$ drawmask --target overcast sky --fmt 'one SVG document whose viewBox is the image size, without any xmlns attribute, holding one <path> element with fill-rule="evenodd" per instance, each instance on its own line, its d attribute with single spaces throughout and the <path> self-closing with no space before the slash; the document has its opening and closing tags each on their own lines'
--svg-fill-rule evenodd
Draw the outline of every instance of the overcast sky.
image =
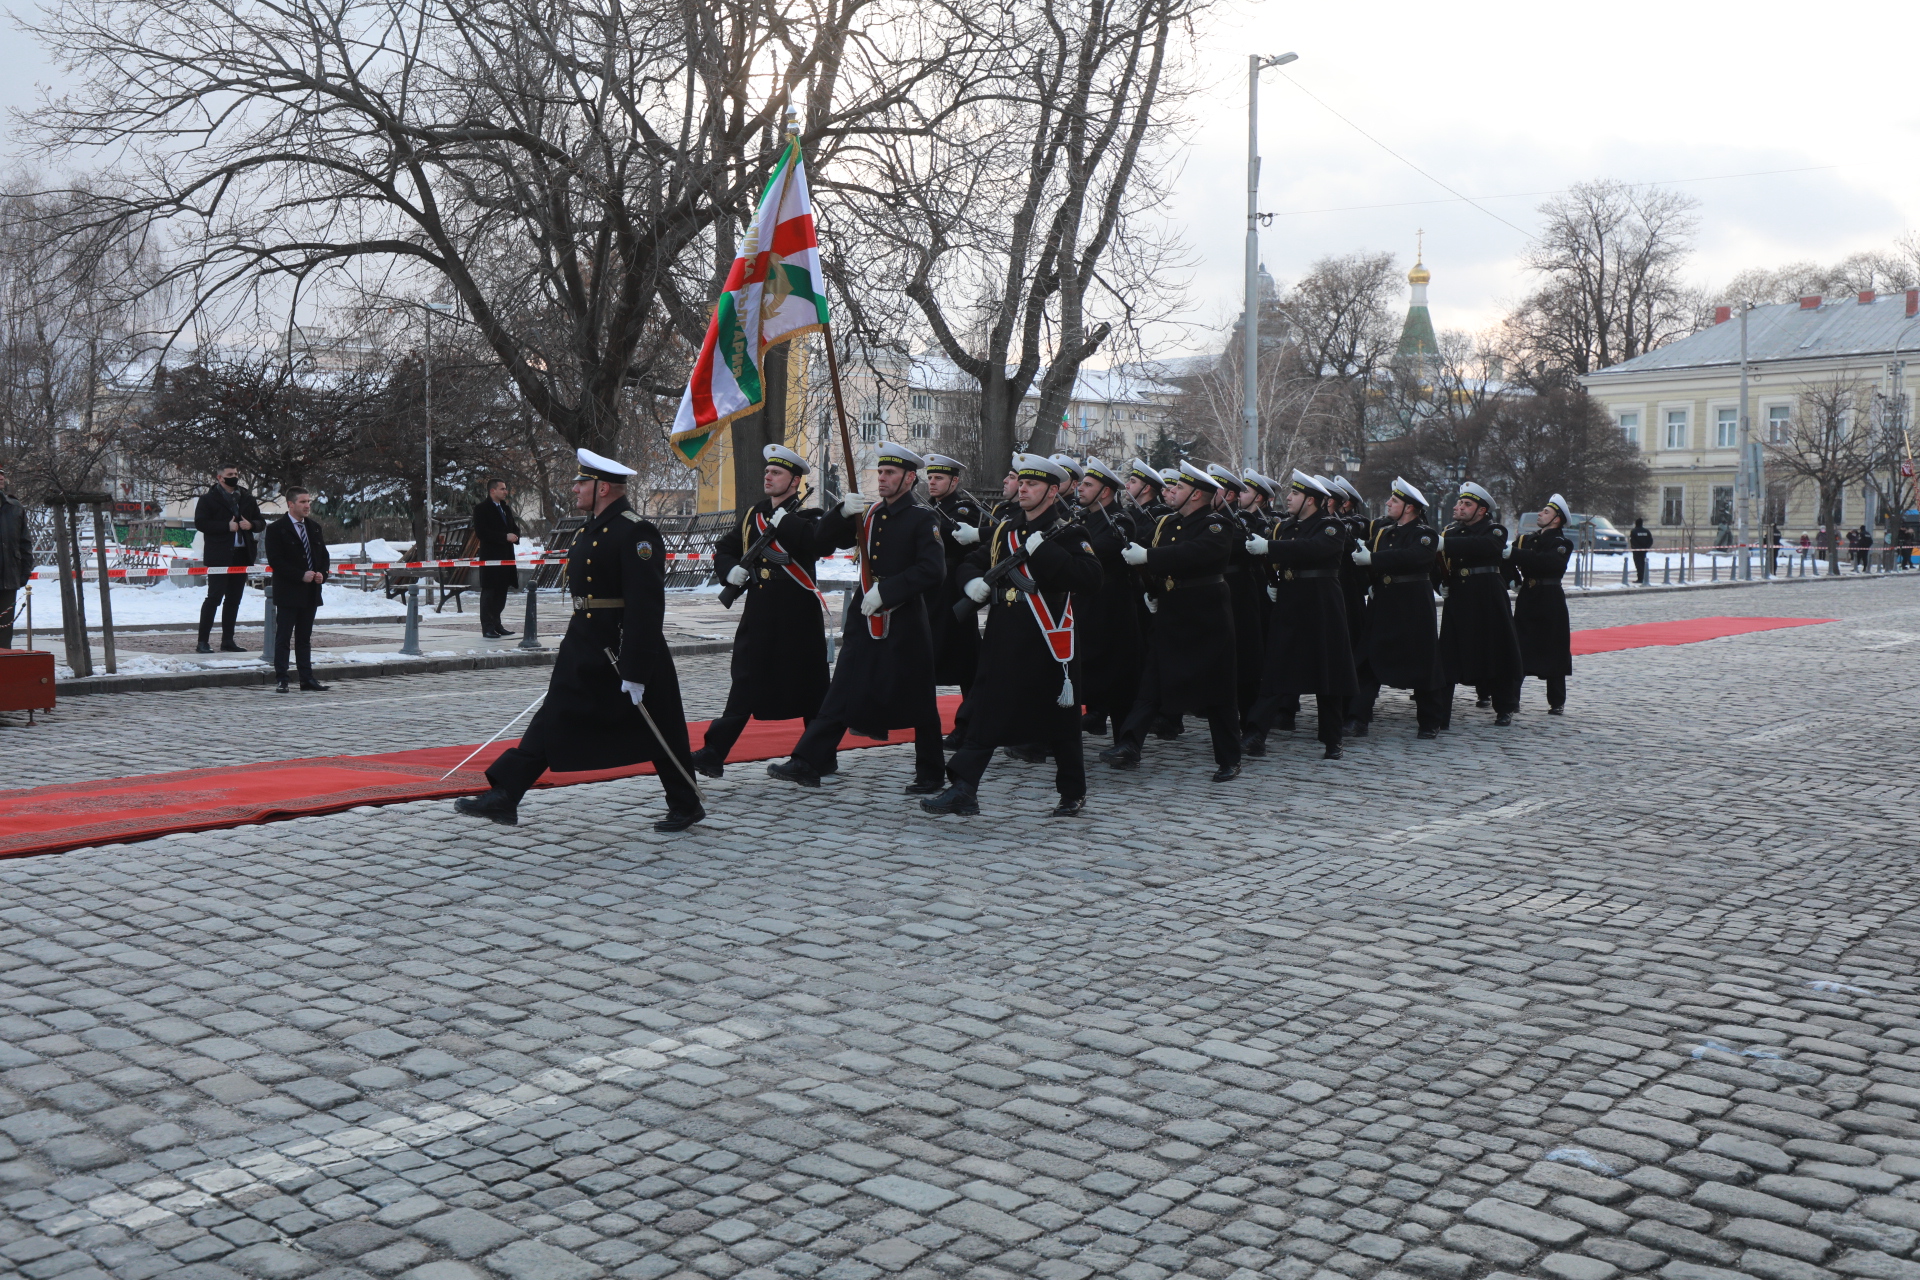
<svg viewBox="0 0 1920 1280">
<path fill-rule="evenodd" d="M 1195 320 L 1215 323 L 1238 312 L 1244 235 L 1246 55 L 1298 52 L 1300 61 L 1264 74 L 1261 92 L 1262 209 L 1279 214 L 1261 234 L 1263 260 L 1284 285 L 1320 256 L 1384 248 L 1411 266 L 1416 229 L 1424 227 L 1432 313 L 1440 328 L 1476 329 L 1494 324 L 1529 282 L 1521 263 L 1540 194 L 1478 201 L 1514 227 L 1456 200 L 1304 95 L 1292 79 L 1406 158 L 1469 197 L 1551 192 L 1590 178 L 1669 182 L 1702 201 L 1693 276 L 1714 285 L 1742 269 L 1882 248 L 1920 221 L 1920 109 L 1902 53 L 1920 32 L 1915 8 L 1887 0 L 1832 0 L 1812 8 L 1759 0 L 1738 6 L 1694 0 L 1617 0 L 1609 5 L 1560 7 L 1487 0 L 1450 8 L 1401 0 L 1373 0 L 1365 6 L 1238 4 L 1216 10 L 1203 58 L 1220 72 L 1204 101 L 1171 214 L 1198 259 L 1189 292 Z M 1677 180 L 1817 167 L 1816 171 L 1710 181 Z"/>
<path fill-rule="evenodd" d="M 1187 289 L 1188 333 L 1168 335 L 1187 349 L 1210 348 L 1240 304 L 1244 219 L 1246 54 L 1298 51 L 1299 62 L 1265 73 L 1261 93 L 1262 209 L 1279 214 L 1262 234 L 1263 259 L 1284 285 L 1319 256 L 1385 248 L 1411 266 L 1416 228 L 1425 228 L 1434 320 L 1441 329 L 1491 326 L 1529 283 L 1520 262 L 1542 193 L 1595 177 L 1672 183 L 1702 201 L 1694 277 L 1714 285 L 1743 269 L 1885 247 L 1920 220 L 1920 101 L 1901 62 L 1920 30 L 1913 6 L 1888 0 L 1827 0 L 1816 8 L 1754 0 L 1739 7 L 1699 0 L 1616 0 L 1607 6 L 1564 8 L 1501 0 L 1451 8 L 1393 0 L 1353 5 L 1281 5 L 1221 0 L 1204 29 L 1200 68 L 1209 77 L 1168 217 L 1184 236 L 1195 259 Z M 24 107 L 54 72 L 30 40 L 0 36 L 0 107 Z M 1293 80 L 1409 160 L 1505 219 L 1458 201 L 1305 95 Z M 1764 176 L 1682 181 L 1779 170 Z"/>
</svg>

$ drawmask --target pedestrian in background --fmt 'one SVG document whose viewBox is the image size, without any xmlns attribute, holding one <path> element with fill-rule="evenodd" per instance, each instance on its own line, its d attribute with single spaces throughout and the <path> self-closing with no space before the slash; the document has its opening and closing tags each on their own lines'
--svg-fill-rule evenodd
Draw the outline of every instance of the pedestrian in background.
<svg viewBox="0 0 1920 1280">
<path fill-rule="evenodd" d="M 1653 534 L 1644 526 L 1644 517 L 1637 517 L 1627 539 L 1633 558 L 1638 585 L 1648 585 L 1648 549 L 1653 545 Z"/>
<path fill-rule="evenodd" d="M 0 648 L 12 648 L 18 591 L 29 582 L 33 567 L 31 539 L 24 506 L 6 491 L 7 476 L 0 469 Z"/>
<path fill-rule="evenodd" d="M 475 506 L 470 525 L 478 543 L 479 560 L 513 560 L 520 533 L 518 521 L 508 504 L 509 486 L 505 480 L 496 478 L 489 480 L 487 500 Z M 516 582 L 517 567 L 510 566 L 480 567 L 480 622 L 484 639 L 501 639 L 515 634 L 504 627 L 502 616 L 508 594 Z"/>
<path fill-rule="evenodd" d="M 310 518 L 312 499 L 310 491 L 296 486 L 285 493 L 287 514 L 268 528 L 265 539 L 268 565 L 272 572 L 271 590 L 278 618 L 273 659 L 278 692 L 288 692 L 288 648 L 292 648 L 302 691 L 325 691 L 329 688 L 315 679 L 311 657 L 311 637 L 315 617 L 322 600 L 322 588 L 330 569 L 330 557 L 319 522 Z"/>
<path fill-rule="evenodd" d="M 193 526 L 202 534 L 202 562 L 210 569 L 250 566 L 257 560 L 257 537 L 265 522 L 254 496 L 240 485 L 238 468 L 230 465 L 218 469 L 215 482 L 196 504 Z M 247 577 L 244 573 L 208 573 L 206 596 L 201 608 L 196 653 L 211 653 L 210 634 L 216 611 L 220 613 L 223 652 L 245 652 L 234 640 L 234 631 Z"/>
</svg>

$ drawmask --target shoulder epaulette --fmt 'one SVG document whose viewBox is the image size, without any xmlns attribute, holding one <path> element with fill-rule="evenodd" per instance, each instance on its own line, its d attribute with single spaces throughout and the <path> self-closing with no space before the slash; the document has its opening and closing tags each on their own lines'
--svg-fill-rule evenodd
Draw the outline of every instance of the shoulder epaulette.
<svg viewBox="0 0 1920 1280">
<path fill-rule="evenodd" d="M 642 516 L 630 509 L 627 509 L 621 513 L 623 517 L 633 522 L 638 523 L 644 520 Z"/>
</svg>

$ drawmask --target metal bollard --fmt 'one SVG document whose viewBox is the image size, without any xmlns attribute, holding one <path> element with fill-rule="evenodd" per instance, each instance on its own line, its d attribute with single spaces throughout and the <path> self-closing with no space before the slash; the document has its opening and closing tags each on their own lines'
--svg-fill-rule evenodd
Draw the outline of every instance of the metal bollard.
<svg viewBox="0 0 1920 1280">
<path fill-rule="evenodd" d="M 526 596 L 526 606 L 522 638 L 516 647 L 523 650 L 533 650 L 542 648 L 537 633 L 537 597 L 535 584 L 531 580 L 525 590 Z"/>
<path fill-rule="evenodd" d="M 272 579 L 268 578 L 265 588 L 264 619 L 261 660 L 270 665 L 274 662 L 277 639 L 277 610 L 273 599 L 271 585 Z"/>
<path fill-rule="evenodd" d="M 1621 565 L 1621 585 L 1624 587 L 1630 585 L 1629 570 L 1629 566 L 1631 561 L 1631 554 L 1623 554 Z"/>
<path fill-rule="evenodd" d="M 1717 554 L 1710 555 L 1710 581 L 1714 582 L 1718 582 L 1718 565 Z"/>
<path fill-rule="evenodd" d="M 1663 585 L 1672 585 L 1672 563 L 1670 557 L 1663 556 Z"/>
<path fill-rule="evenodd" d="M 401 653 L 410 656 L 420 656 L 421 652 L 419 640 L 419 618 L 421 585 L 417 580 L 409 585 L 405 633 Z"/>
</svg>

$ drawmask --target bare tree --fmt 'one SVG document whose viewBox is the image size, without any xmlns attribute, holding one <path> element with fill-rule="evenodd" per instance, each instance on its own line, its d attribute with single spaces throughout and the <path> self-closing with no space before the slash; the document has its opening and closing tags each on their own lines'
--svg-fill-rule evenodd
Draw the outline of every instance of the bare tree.
<svg viewBox="0 0 1920 1280">
<path fill-rule="evenodd" d="M 1864 481 L 1878 462 L 1879 454 L 1866 384 L 1856 376 L 1841 371 L 1823 381 L 1803 384 L 1782 439 L 1767 443 L 1767 452 L 1787 477 L 1813 485 L 1816 493 L 1816 524 L 1823 530 L 1830 567 L 1837 573 L 1839 562 L 1839 530 L 1842 502 L 1847 487 Z"/>
<path fill-rule="evenodd" d="M 891 0 L 805 0 L 779 9 L 745 0 L 686 5 L 672 0 L 283 0 L 53 0 L 33 29 L 80 78 L 81 88 L 35 115 L 41 143 L 113 168 L 126 188 L 85 201 L 95 218 L 172 230 L 202 311 L 242 291 L 282 286 L 276 307 L 319 288 L 407 298 L 450 292 L 529 407 L 570 442 L 609 450 L 619 434 L 624 390 L 637 383 L 675 392 L 743 213 L 773 160 L 783 108 L 805 107 L 804 143 L 826 164 L 848 139 L 875 140 L 897 127 L 926 128 L 911 92 L 922 79 L 963 60 L 969 33 L 940 9 Z"/>
<path fill-rule="evenodd" d="M 1050 451 L 1080 367 L 1120 332 L 1137 327 L 1173 301 L 1163 275 L 1171 251 L 1142 214 L 1156 204 L 1169 179 L 1168 121 L 1182 90 L 1173 72 L 1199 0 L 1022 0 L 977 11 L 972 19 L 978 42 L 996 51 L 952 113 L 924 134 L 876 140 L 842 182 L 859 182 L 874 198 L 852 203 L 872 256 L 864 274 L 862 329 L 870 341 L 900 345 L 900 332 L 929 331 L 937 347 L 979 387 L 980 456 L 1003 460 L 1012 449 L 1025 398 L 1037 387 L 1029 448 Z M 902 306 L 891 305 L 891 279 L 905 280 Z"/>
<path fill-rule="evenodd" d="M 1583 375 L 1639 355 L 1696 328 L 1700 305 L 1681 277 L 1696 223 L 1697 200 L 1672 191 L 1600 180 L 1582 183 L 1539 206 L 1546 225 L 1527 255 L 1528 266 L 1545 278 L 1542 286 L 1524 299 L 1506 320 L 1510 343 L 1527 363 Z"/>
<path fill-rule="evenodd" d="M 1920 284 L 1920 241 L 1910 237 L 1891 251 L 1865 251 L 1852 254 L 1836 263 L 1824 265 L 1810 261 L 1791 263 L 1775 268 L 1752 268 L 1737 274 L 1716 295 L 1724 299 L 1746 299 L 1760 305 L 1790 303 L 1802 297 L 1857 293 L 1869 290 L 1880 292 L 1902 290 Z"/>
<path fill-rule="evenodd" d="M 1372 421 L 1380 381 L 1393 359 L 1398 337 L 1393 310 L 1405 288 L 1393 254 L 1384 252 L 1363 252 L 1319 259 L 1283 298 L 1279 308 L 1285 342 L 1280 354 L 1281 377 L 1293 392 L 1298 415 L 1286 458 L 1302 448 L 1315 457 L 1357 456 L 1364 461 L 1373 436 Z"/>
</svg>

